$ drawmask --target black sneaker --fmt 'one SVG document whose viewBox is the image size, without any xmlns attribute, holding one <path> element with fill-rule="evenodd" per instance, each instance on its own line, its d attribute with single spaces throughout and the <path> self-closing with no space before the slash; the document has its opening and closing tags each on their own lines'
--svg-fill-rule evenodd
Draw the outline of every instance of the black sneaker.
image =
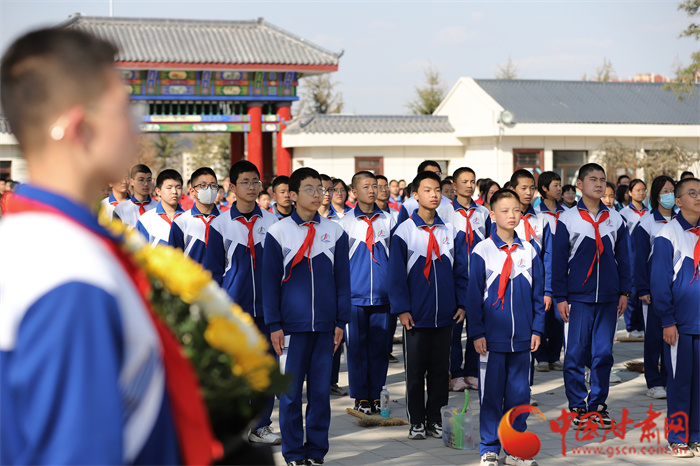
<svg viewBox="0 0 700 466">
<path fill-rule="evenodd" d="M 423 423 L 418 424 L 412 424 L 409 431 L 408 438 L 411 439 L 426 439 L 426 431 Z"/>
<path fill-rule="evenodd" d="M 442 438 L 442 433 L 443 431 L 441 422 L 428 422 L 426 426 L 426 434 L 435 438 Z"/>
<path fill-rule="evenodd" d="M 388 357 L 389 364 L 390 363 L 398 363 L 399 361 L 393 354 L 389 354 Z"/>
<path fill-rule="evenodd" d="M 355 404 L 354 409 L 355 410 L 363 414 L 365 414 L 369 415 L 373 414 L 371 405 L 370 404 L 368 400 L 355 400 Z"/>
<path fill-rule="evenodd" d="M 582 422 L 582 417 L 587 414 L 587 410 L 584 408 L 571 408 L 570 411 L 571 413 L 575 413 L 576 417 L 573 418 L 571 426 L 577 429 Z"/>
<path fill-rule="evenodd" d="M 324 463 L 324 459 L 308 459 L 306 463 L 308 465 L 312 465 L 310 466 L 317 465 L 323 465 Z"/>
<path fill-rule="evenodd" d="M 374 401 L 370 403 L 372 410 L 372 414 L 381 414 L 381 403 L 379 399 L 375 399 Z"/>
<path fill-rule="evenodd" d="M 592 415 L 590 419 L 604 429 L 608 429 L 612 427 L 612 422 L 608 412 L 603 405 L 599 405 L 598 410 L 593 412 L 598 412 L 599 416 Z"/>
<path fill-rule="evenodd" d="M 334 396 L 347 396 L 348 392 L 338 386 L 338 384 L 331 384 L 330 389 L 330 394 Z"/>
<path fill-rule="evenodd" d="M 688 442 L 688 448 L 693 452 L 694 456 L 699 456 L 700 458 L 700 443 L 698 442 Z"/>
</svg>

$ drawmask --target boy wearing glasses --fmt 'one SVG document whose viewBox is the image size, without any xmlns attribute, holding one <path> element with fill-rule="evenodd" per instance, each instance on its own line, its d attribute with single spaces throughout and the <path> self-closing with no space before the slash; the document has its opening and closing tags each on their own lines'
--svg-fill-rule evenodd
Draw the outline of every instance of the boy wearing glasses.
<svg viewBox="0 0 700 466">
<path fill-rule="evenodd" d="M 664 356 L 668 372 L 667 385 L 667 420 L 669 424 L 680 422 L 680 430 L 670 430 L 668 436 L 670 454 L 676 457 L 700 456 L 700 361 L 700 313 L 697 308 L 700 297 L 700 284 L 698 266 L 700 259 L 700 249 L 698 224 L 700 220 L 700 180 L 686 177 L 675 185 L 675 205 L 680 208 L 680 213 L 663 227 L 654 240 L 650 271 L 651 295 L 653 299 L 653 309 L 659 317 L 663 328 Z"/>
<path fill-rule="evenodd" d="M 159 244 L 167 245 L 172 223 L 176 219 L 184 212 L 178 202 L 182 193 L 182 177 L 178 172 L 172 169 L 167 169 L 158 174 L 155 191 L 160 200 L 157 204 L 156 208 L 150 210 L 139 217 L 135 229 L 142 233 L 153 247 Z"/>
<path fill-rule="evenodd" d="M 142 164 L 138 164 L 131 168 L 129 182 L 133 195 L 127 200 L 119 203 L 114 209 L 113 217 L 120 220 L 126 225 L 131 228 L 135 227 L 139 217 L 148 211 L 156 208 L 157 203 L 150 197 L 151 188 L 153 183 L 152 172 L 148 166 Z"/>
<path fill-rule="evenodd" d="M 282 434 L 282 453 L 288 465 L 322 464 L 329 447 L 328 434 L 330 419 L 330 387 L 333 354 L 341 343 L 345 327 L 350 319 L 350 285 L 348 236 L 339 225 L 320 216 L 317 212 L 324 194 L 321 178 L 316 170 L 306 167 L 294 171 L 289 180 L 290 197 L 297 205 L 292 215 L 272 225 L 265 240 L 263 266 L 266 279 L 264 287 L 265 298 L 263 302 L 265 322 L 270 328 L 273 348 L 280 357 L 280 365 L 283 372 L 290 375 L 291 383 L 288 391 L 280 395 L 280 426 Z M 306 410 L 306 443 L 302 415 L 302 391 L 305 379 L 308 403 Z"/>
<path fill-rule="evenodd" d="M 274 214 L 260 208 L 256 201 L 262 186 L 258 169 L 253 163 L 243 160 L 232 165 L 229 172 L 230 182 L 229 190 L 236 193 L 236 201 L 230 205 L 230 210 L 217 217 L 212 223 L 204 258 L 204 266 L 212 272 L 212 276 L 241 308 L 252 316 L 259 330 L 269 338 L 270 332 L 268 327 L 265 323 L 262 304 L 263 260 L 263 249 L 268 229 L 278 221 Z M 274 404 L 274 395 L 267 399 L 267 410 L 262 413 L 260 421 L 248 436 L 249 441 L 256 443 L 279 444 L 282 439 L 272 431 L 270 418 Z"/>
<path fill-rule="evenodd" d="M 194 171 L 191 178 L 190 197 L 194 199 L 196 205 L 174 220 L 171 229 L 169 239 L 169 245 L 183 250 L 186 255 L 199 263 L 203 262 L 210 232 L 210 227 L 214 219 L 220 215 L 215 203 L 218 191 L 218 186 L 215 172 L 210 167 L 202 167 Z"/>
<path fill-rule="evenodd" d="M 377 179 L 370 171 L 360 171 L 353 176 L 351 185 L 357 199 L 357 206 L 337 222 L 348 235 L 351 278 L 351 318 L 347 328 L 348 372 L 351 397 L 355 399 L 354 409 L 366 414 L 378 414 L 380 410 L 379 396 L 386 379 L 388 364 L 386 349 L 390 343 L 389 327 L 390 311 L 388 293 L 389 277 L 388 270 L 390 233 L 396 225 L 392 216 L 379 208 L 375 202 L 378 190 Z"/>
</svg>

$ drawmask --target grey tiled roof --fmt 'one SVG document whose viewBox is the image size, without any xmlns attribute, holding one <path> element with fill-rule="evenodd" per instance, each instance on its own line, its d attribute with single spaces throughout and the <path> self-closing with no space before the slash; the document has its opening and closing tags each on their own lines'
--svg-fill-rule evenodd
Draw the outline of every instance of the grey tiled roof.
<svg viewBox="0 0 700 466">
<path fill-rule="evenodd" d="M 75 14 L 59 26 L 81 29 L 113 42 L 120 50 L 117 61 L 158 62 L 192 64 L 264 64 L 287 65 L 326 65 L 337 66 L 341 54 L 329 51 L 302 38 L 266 22 L 262 19 L 247 21 L 161 19 L 92 17 Z"/>
<path fill-rule="evenodd" d="M 700 85 L 696 86 L 694 97 L 686 96 L 684 100 L 679 100 L 673 91 L 664 89 L 664 84 L 658 83 L 568 81 L 475 79 L 476 83 L 481 87 L 504 108 L 512 112 L 516 123 L 581 123 L 666 124 L 695 125 L 700 124 Z"/>
<path fill-rule="evenodd" d="M 422 115 L 396 116 L 392 115 L 388 116 L 362 115 L 314 114 L 295 117 L 284 130 L 286 134 L 353 133 L 453 133 L 454 129 L 449 122 L 447 116 Z"/>
</svg>

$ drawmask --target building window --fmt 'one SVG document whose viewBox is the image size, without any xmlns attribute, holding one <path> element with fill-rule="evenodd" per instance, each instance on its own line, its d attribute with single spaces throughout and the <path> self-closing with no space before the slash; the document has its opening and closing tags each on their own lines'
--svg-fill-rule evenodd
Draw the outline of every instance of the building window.
<svg viewBox="0 0 700 466">
<path fill-rule="evenodd" d="M 553 171 L 560 175 L 563 185 L 568 184 L 575 185 L 578 172 L 578 169 L 583 165 L 587 163 L 588 157 L 588 152 L 583 150 L 555 150 L 553 153 Z"/>
<path fill-rule="evenodd" d="M 383 156 L 375 156 L 373 157 L 355 157 L 355 173 L 362 171 L 367 171 L 371 172 L 376 175 L 383 175 Z"/>
<path fill-rule="evenodd" d="M 513 170 L 514 172 L 520 169 L 524 169 L 529 171 L 534 175 L 536 182 L 539 176 L 539 175 L 544 169 L 544 149 L 513 149 Z"/>
<path fill-rule="evenodd" d="M 12 178 L 11 177 L 11 171 L 12 161 L 0 161 L 0 179 L 4 180 Z"/>
</svg>

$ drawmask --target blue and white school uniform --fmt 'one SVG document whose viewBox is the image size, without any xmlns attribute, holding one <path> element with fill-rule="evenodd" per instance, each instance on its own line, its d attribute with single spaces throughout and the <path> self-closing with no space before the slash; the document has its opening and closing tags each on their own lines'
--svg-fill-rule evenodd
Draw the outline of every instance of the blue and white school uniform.
<svg viewBox="0 0 700 466">
<path fill-rule="evenodd" d="M 330 421 L 330 387 L 335 328 L 345 328 L 350 319 L 350 283 L 348 237 L 341 227 L 317 214 L 310 222 L 304 222 L 294 210 L 291 216 L 271 225 L 265 240 L 263 268 L 266 279 L 263 285 L 263 305 L 265 320 L 271 331 L 284 330 L 285 348 L 280 360 L 281 369 L 292 378 L 289 390 L 280 396 L 280 425 L 282 437 L 282 452 L 286 461 L 302 460 L 310 458 L 323 458 L 328 450 L 328 432 Z M 304 443 L 304 432 L 302 416 L 302 390 L 305 378 L 307 382 L 306 443 Z M 301 259 L 295 264 L 295 258 Z"/>
<path fill-rule="evenodd" d="M 656 209 L 641 219 L 633 233 L 636 251 L 634 258 L 635 270 L 634 281 L 638 296 L 650 295 L 651 253 L 654 241 L 660 230 L 670 221 L 672 217 L 666 218 Z M 654 301 L 652 296 L 652 303 L 648 305 L 640 301 L 645 325 L 644 350 L 644 374 L 648 388 L 660 386 L 666 386 L 666 368 L 663 359 L 663 331 L 660 320 L 653 309 Z M 659 358 L 663 367 L 659 370 Z"/>
<path fill-rule="evenodd" d="M 109 220 L 113 219 L 113 215 L 115 207 L 119 204 L 119 201 L 115 198 L 113 193 L 110 193 L 110 195 L 101 201 L 101 208 L 107 213 Z M 127 201 L 131 198 L 127 193 Z"/>
<path fill-rule="evenodd" d="M 544 304 L 542 299 L 544 287 L 544 276 L 543 265 L 534 246 L 516 236 L 510 248 L 494 231 L 490 237 L 476 245 L 472 255 L 468 291 L 468 301 L 473 304 L 468 311 L 469 334 L 473 339 L 485 338 L 488 350 L 485 356 L 480 356 L 479 384 L 481 441 L 479 448 L 481 455 L 490 452 L 500 453 L 500 443 L 497 433 L 499 423 L 504 414 L 512 407 L 529 404 L 530 367 L 531 361 L 530 351 L 532 335 L 542 336 L 544 332 Z M 519 416 L 514 424 L 516 430 L 524 431 L 526 427 L 525 416 Z M 501 284 L 501 275 L 509 268 L 509 276 Z M 510 250 L 511 264 L 508 268 L 508 254 Z"/>
<path fill-rule="evenodd" d="M 371 214 L 365 214 L 358 206 L 337 222 L 348 236 L 351 298 L 351 318 L 346 330 L 347 356 L 350 397 L 359 400 L 376 400 L 386 382 L 388 363 L 386 348 L 393 337 L 389 332 L 390 307 L 388 293 L 389 281 L 389 253 L 391 232 L 395 226 L 395 221 L 390 214 L 378 208 L 375 203 L 375 211 Z M 371 240 L 366 239 L 369 231 Z"/>
<path fill-rule="evenodd" d="M 209 215 L 203 214 L 196 205 L 173 220 L 168 241 L 169 245 L 183 250 L 186 255 L 199 263 L 203 263 L 212 223 L 221 214 L 215 205 Z"/>
<path fill-rule="evenodd" d="M 341 219 L 349 212 L 354 208 L 347 206 L 341 211 L 339 211 L 333 207 L 331 203 L 328 216 L 326 218 L 329 220 L 335 221 L 339 221 Z"/>
<path fill-rule="evenodd" d="M 135 228 L 137 222 L 140 216 L 149 211 L 156 208 L 158 203 L 149 196 L 148 201 L 139 202 L 133 197 L 125 201 L 121 202 L 114 208 L 113 217 L 121 221 L 130 228 Z"/>
<path fill-rule="evenodd" d="M 628 332 L 644 330 L 645 325 L 642 308 L 642 304 L 638 297 L 639 295 L 636 289 L 635 283 L 633 280 L 632 295 L 628 301 L 628 305 L 624 313 L 624 318 Z M 640 211 L 631 203 L 622 209 L 620 213 L 627 225 L 630 241 L 629 240 L 630 258 L 635 257 L 636 249 L 634 231 L 641 220 L 649 215 L 649 209 L 645 207 Z M 632 278 L 637 272 L 635 269 L 631 268 Z M 631 267 L 634 267 L 634 261 L 631 261 Z"/>
<path fill-rule="evenodd" d="M 678 332 L 678 340 L 673 347 L 664 342 L 664 356 L 668 373 L 667 384 L 667 403 L 668 421 L 677 422 L 680 416 L 672 417 L 674 413 L 688 413 L 688 425 L 683 425 L 684 429 L 678 432 L 669 431 L 667 440 L 671 443 L 686 443 L 685 435 L 688 442 L 700 442 L 700 283 L 697 264 L 700 259 L 700 250 L 695 254 L 698 242 L 697 226 L 690 224 L 680 213 L 659 231 L 654 241 L 651 261 L 650 284 L 654 310 L 659 317 L 663 328 L 675 325 Z"/>
<path fill-rule="evenodd" d="M 411 195 L 404 201 L 399 210 L 399 215 L 397 221 L 398 225 L 412 216 L 419 206 L 417 200 Z M 438 216 L 443 217 L 446 211 L 452 207 L 451 200 L 443 195 L 441 198 L 440 203 L 436 211 Z"/>
<path fill-rule="evenodd" d="M 0 258 L 14 266 L 0 268 L 0 421 L 0 463 L 7 464 L 175 464 L 181 462 L 166 385 L 160 340 L 142 298 L 125 270 L 105 245 L 104 240 L 112 238 L 87 208 L 59 195 L 25 184 L 16 193 L 55 209 L 65 216 L 42 212 L 28 212 L 5 215 L 0 223 Z M 42 266 L 38 267 L 32 257 L 40 258 Z"/>
<path fill-rule="evenodd" d="M 460 250 L 466 255 L 463 259 L 467 264 L 467 270 L 469 270 L 469 262 L 474 247 L 480 242 L 489 236 L 491 225 L 490 213 L 487 209 L 472 200 L 468 207 L 462 206 L 455 197 L 449 208 L 443 209 L 443 219 L 454 226 L 456 230 L 455 242 L 460 242 L 465 246 Z M 473 339 L 468 335 L 465 349 L 462 345 L 462 336 L 464 327 L 469 325 L 466 320 L 454 325 L 452 335 L 450 362 L 450 375 L 452 379 L 466 376 L 471 377 L 478 377 L 478 353 L 474 350 Z"/>
<path fill-rule="evenodd" d="M 155 209 L 149 210 L 138 218 L 136 225 L 136 230 L 140 232 L 148 241 L 151 246 L 154 247 L 159 244 L 168 245 L 172 222 L 185 212 L 178 203 L 173 219 L 170 219 L 163 207 L 162 202 L 158 202 Z"/>
<path fill-rule="evenodd" d="M 630 265 L 627 228 L 620 214 L 600 203 L 600 209 L 593 221 L 600 222 L 598 227 L 603 249 L 599 256 L 594 226 L 583 218 L 583 214 L 591 216 L 582 200 L 578 204 L 578 209 L 566 211 L 560 215 L 553 241 L 552 254 L 552 286 L 554 298 L 559 302 L 568 301 L 570 311 L 569 322 L 565 326 L 566 355 L 564 361 L 564 380 L 570 408 L 587 408 L 591 411 L 598 411 L 598 404 L 605 407 L 609 388 L 609 377 L 613 362 L 612 348 L 617 320 L 617 310 L 620 294 L 631 290 Z M 584 379 L 584 365 L 591 363 L 591 385 L 588 407 L 585 400 L 588 394 Z"/>
</svg>

